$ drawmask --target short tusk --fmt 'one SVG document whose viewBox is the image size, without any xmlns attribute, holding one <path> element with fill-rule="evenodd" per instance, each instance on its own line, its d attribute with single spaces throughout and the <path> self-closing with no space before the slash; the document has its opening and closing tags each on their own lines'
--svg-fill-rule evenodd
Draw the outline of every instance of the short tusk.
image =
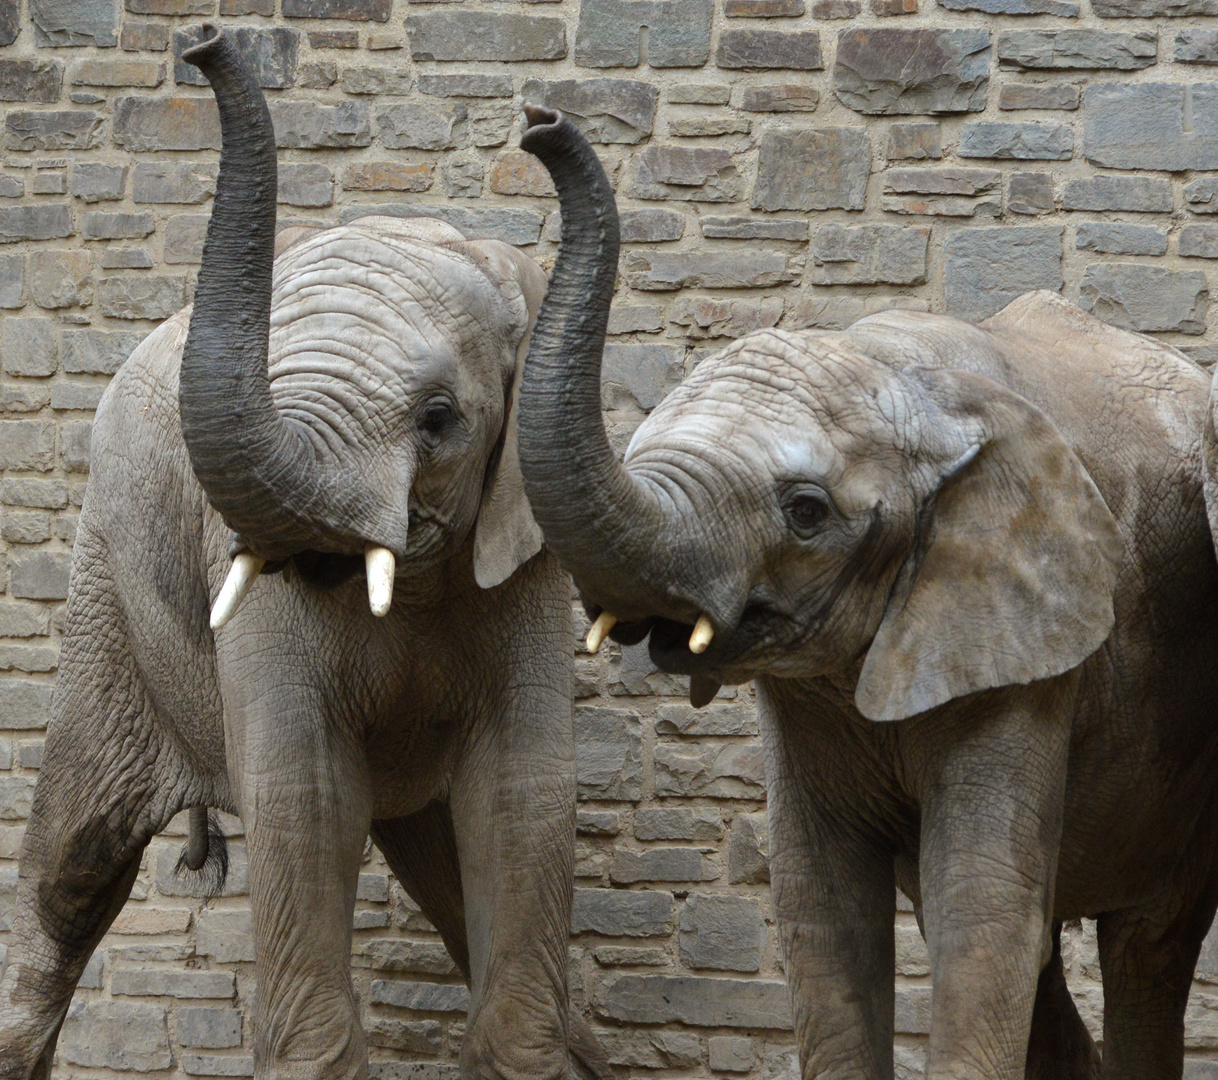
<svg viewBox="0 0 1218 1080">
<path fill-rule="evenodd" d="M 389 610 L 392 602 L 395 571 L 395 556 L 386 548 L 367 542 L 365 549 L 366 572 L 368 596 L 371 611 L 374 616 L 383 617 Z"/>
<path fill-rule="evenodd" d="M 264 566 L 265 561 L 249 552 L 241 552 L 234 557 L 232 566 L 221 590 L 212 608 L 210 619 L 210 625 L 213 631 L 222 628 L 234 615 Z"/>
<path fill-rule="evenodd" d="M 594 654 L 598 652 L 606 637 L 617 622 L 617 617 L 607 612 L 602 612 L 593 624 L 588 633 L 586 640 L 586 646 L 589 652 Z"/>
<path fill-rule="evenodd" d="M 689 648 L 692 653 L 697 654 L 704 653 L 711 643 L 714 635 L 714 629 L 708 617 L 704 614 L 698 618 L 689 641 Z"/>
</svg>

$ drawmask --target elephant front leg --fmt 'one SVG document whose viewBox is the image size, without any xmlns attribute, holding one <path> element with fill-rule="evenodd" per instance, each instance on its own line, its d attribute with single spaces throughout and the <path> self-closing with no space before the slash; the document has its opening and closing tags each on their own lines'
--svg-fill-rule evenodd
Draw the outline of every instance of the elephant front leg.
<svg viewBox="0 0 1218 1080">
<path fill-rule="evenodd" d="M 1068 677 L 984 695 L 951 710 L 907 722 L 912 767 L 920 774 L 922 809 L 920 877 L 924 922 L 933 980 L 932 1017 L 926 1080 L 1022 1080 L 1039 977 L 1052 956 L 1051 929 L 1053 887 L 1061 829 L 1074 680 Z"/>
</svg>

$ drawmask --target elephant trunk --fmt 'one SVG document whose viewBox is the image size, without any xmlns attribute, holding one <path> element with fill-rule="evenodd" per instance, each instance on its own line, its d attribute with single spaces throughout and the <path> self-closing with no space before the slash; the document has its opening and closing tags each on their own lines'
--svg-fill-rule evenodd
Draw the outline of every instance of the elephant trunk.
<svg viewBox="0 0 1218 1080">
<path fill-rule="evenodd" d="M 267 366 L 277 195 L 276 145 L 270 115 L 259 86 L 230 39 L 209 24 L 213 37 L 186 51 L 183 58 L 199 67 L 211 83 L 220 112 L 222 143 L 220 171 L 181 368 L 179 400 L 182 429 L 194 472 L 213 506 L 261 559 L 283 558 L 308 548 L 344 551 L 359 548 L 338 523 L 344 516 L 326 495 L 333 484 L 303 430 L 280 415 L 271 395 Z"/>
<path fill-rule="evenodd" d="M 644 584 L 659 578 L 648 570 L 664 552 L 665 513 L 654 491 L 620 465 L 608 441 L 601 410 L 600 373 L 609 311 L 615 285 L 619 245 L 619 227 L 613 192 L 598 159 L 580 132 L 558 112 L 526 105 L 529 126 L 520 145 L 540 159 L 556 184 L 562 216 L 562 243 L 532 336 L 520 387 L 519 451 L 526 492 L 546 541 L 588 597 L 625 622 L 667 612 L 674 606 L 666 591 Z"/>
</svg>

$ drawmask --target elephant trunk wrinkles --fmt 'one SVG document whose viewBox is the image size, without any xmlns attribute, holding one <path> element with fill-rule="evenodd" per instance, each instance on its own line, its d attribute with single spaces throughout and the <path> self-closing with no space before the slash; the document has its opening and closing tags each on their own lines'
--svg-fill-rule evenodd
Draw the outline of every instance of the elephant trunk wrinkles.
<svg viewBox="0 0 1218 1080">
<path fill-rule="evenodd" d="M 662 553 L 665 515 L 654 493 L 622 467 L 609 444 L 601 412 L 600 373 L 608 316 L 615 285 L 619 245 L 619 225 L 613 192 L 598 159 L 580 132 L 558 112 L 526 105 L 529 126 L 520 145 L 540 159 L 556 184 L 562 216 L 562 243 L 533 333 L 520 388 L 519 451 L 526 492 L 546 541 L 588 596 L 624 620 L 662 613 L 673 605 L 663 593 L 652 598 L 648 569 Z"/>
<path fill-rule="evenodd" d="M 284 420 L 272 400 L 267 367 L 277 196 L 276 144 L 270 115 L 257 81 L 243 63 L 233 42 L 211 25 L 212 38 L 184 52 L 183 58 L 199 67 L 211 83 L 221 115 L 222 147 L 219 177 L 198 280 L 194 309 L 182 358 L 179 399 L 182 430 L 194 471 L 213 506 L 261 558 L 283 558 L 307 548 L 344 551 L 354 549 L 349 532 L 333 523 L 344 518 L 328 488 L 333 488 L 302 430 Z"/>
</svg>

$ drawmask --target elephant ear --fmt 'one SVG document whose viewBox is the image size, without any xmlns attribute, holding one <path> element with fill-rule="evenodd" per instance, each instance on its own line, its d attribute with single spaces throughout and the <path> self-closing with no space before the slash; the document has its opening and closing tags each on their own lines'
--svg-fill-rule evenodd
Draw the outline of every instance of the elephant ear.
<svg viewBox="0 0 1218 1080">
<path fill-rule="evenodd" d="M 878 630 L 866 656 L 855 694 L 856 707 L 871 720 L 899 720 L 976 691 L 1053 677 L 1078 665 L 1106 640 L 1114 621 L 1113 594 L 1125 547 L 1115 521 L 1087 471 L 1050 420 L 1029 402 L 986 378 L 966 372 L 922 370 L 905 374 L 923 385 L 950 425 L 956 420 L 967 434 L 968 450 L 940 469 L 939 486 L 924 507 L 920 543 L 901 569 Z"/>
<path fill-rule="evenodd" d="M 520 377 L 534 324 L 548 285 L 545 273 L 534 261 L 506 243 L 490 240 L 475 240 L 454 246 L 470 254 L 510 302 L 521 310 L 520 337 L 517 342 L 504 416 L 504 425 L 498 457 L 487 477 L 474 535 L 474 576 L 481 588 L 492 588 L 500 584 L 542 549 L 542 536 L 525 495 L 518 454 L 517 421 Z"/>
</svg>

